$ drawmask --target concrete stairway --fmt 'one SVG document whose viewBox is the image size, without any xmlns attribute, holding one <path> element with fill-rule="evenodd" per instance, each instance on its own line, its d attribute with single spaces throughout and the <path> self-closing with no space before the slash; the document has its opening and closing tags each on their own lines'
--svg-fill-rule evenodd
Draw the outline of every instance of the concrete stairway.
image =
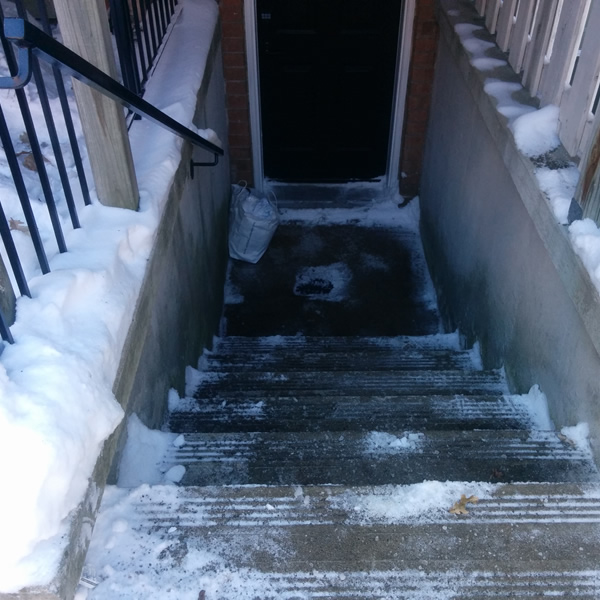
<svg viewBox="0 0 600 600">
<path fill-rule="evenodd" d="M 600 539 L 600 493 L 598 473 L 587 452 L 552 431 L 535 431 L 528 409 L 509 395 L 501 372 L 480 370 L 472 353 L 456 350 L 450 337 L 436 336 L 419 338 L 231 337 L 222 339 L 214 352 L 207 355 L 195 395 L 180 401 L 170 415 L 169 430 L 184 434 L 165 456 L 164 470 L 183 464 L 187 469 L 175 497 L 139 493 L 139 526 L 166 533 L 176 530 L 187 550 L 209 548 L 220 555 L 230 576 L 214 572 L 214 586 L 199 596 L 208 600 L 247 598 L 296 600 L 321 598 L 352 599 L 540 598 L 545 597 L 600 598 L 598 555 Z M 462 496 L 480 495 L 478 503 L 457 503 L 458 515 L 448 511 Z"/>
</svg>

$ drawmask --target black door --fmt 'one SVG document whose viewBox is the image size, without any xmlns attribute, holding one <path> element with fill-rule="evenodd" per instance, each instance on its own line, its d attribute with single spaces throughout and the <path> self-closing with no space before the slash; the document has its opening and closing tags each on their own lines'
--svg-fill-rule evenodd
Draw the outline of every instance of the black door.
<svg viewBox="0 0 600 600">
<path fill-rule="evenodd" d="M 375 179 L 385 174 L 393 96 L 401 7 L 402 0 L 257 0 L 257 10 L 260 86 L 264 168 L 266 177 L 290 182 L 328 182 Z"/>
</svg>

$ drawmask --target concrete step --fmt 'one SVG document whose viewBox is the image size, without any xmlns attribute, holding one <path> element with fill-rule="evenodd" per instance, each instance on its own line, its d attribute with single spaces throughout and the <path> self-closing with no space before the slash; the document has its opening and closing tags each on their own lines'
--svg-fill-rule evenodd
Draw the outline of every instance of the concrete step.
<svg viewBox="0 0 600 600">
<path fill-rule="evenodd" d="M 294 349 L 282 348 L 283 349 L 264 350 L 247 353 L 236 352 L 228 353 L 204 354 L 204 365 L 207 371 L 231 371 L 236 370 L 249 371 L 298 371 L 302 370 L 323 371 L 343 371 L 432 370 L 473 369 L 475 364 L 472 354 L 448 349 L 432 348 L 411 348 L 401 351 L 394 349 L 383 348 L 379 350 L 359 350 L 353 351 L 337 349 L 325 350 L 308 350 L 300 352 Z"/>
<path fill-rule="evenodd" d="M 472 371 L 458 370 L 436 371 L 419 371 L 401 370 L 399 371 L 325 371 L 321 372 L 307 371 L 266 371 L 262 372 L 250 371 L 205 372 L 201 374 L 201 381 L 194 397 L 199 399 L 245 397 L 257 398 L 303 396 L 315 395 L 324 397 L 346 395 L 384 395 L 388 394 L 420 396 L 431 395 L 501 395 L 509 392 L 501 371 Z"/>
<path fill-rule="evenodd" d="M 484 486 L 479 503 L 468 505 L 468 515 L 453 515 L 447 511 L 463 492 L 469 496 L 477 484 L 459 483 L 423 509 L 402 511 L 402 505 L 410 506 L 411 493 L 421 498 L 424 488 L 316 486 L 306 487 L 144 487 L 127 494 L 125 490 L 109 490 L 108 499 L 118 514 L 136 515 L 136 520 L 113 530 L 114 543 L 126 545 L 130 535 L 151 552 L 156 548 L 164 549 L 152 563 L 152 569 L 177 568 L 186 576 L 186 557 L 210 550 L 213 556 L 209 574 L 211 587 L 206 600 L 229 600 L 239 597 L 298 600 L 329 598 L 355 600 L 367 598 L 393 600 L 572 597 L 577 598 L 599 598 L 600 592 L 597 546 L 600 535 L 600 489 L 597 485 L 535 484 Z"/>
<path fill-rule="evenodd" d="M 459 349 L 456 336 L 452 334 L 438 334 L 440 335 L 375 337 L 363 336 L 286 336 L 282 335 L 258 337 L 242 336 L 228 336 L 216 339 L 214 349 L 208 354 L 215 355 L 241 354 L 246 355 L 266 352 L 270 353 L 292 351 L 300 353 L 309 352 L 372 352 L 393 351 L 402 352 L 436 350 L 451 350 L 462 353 L 471 353 Z"/>
<path fill-rule="evenodd" d="M 332 484 L 355 485 L 408 484 L 429 480 L 466 480 L 516 482 L 577 482 L 596 481 L 598 473 L 588 453 L 564 442 L 553 432 L 501 431 L 429 431 L 422 433 L 391 432 L 387 433 L 347 431 L 343 432 L 186 434 L 183 446 L 170 448 L 163 466 L 165 470 L 175 465 L 185 465 L 186 471 L 182 484 L 187 485 L 237 485 Z"/>
<path fill-rule="evenodd" d="M 182 399 L 169 417 L 169 430 L 182 433 L 203 432 L 232 432 L 349 431 L 423 430 L 526 429 L 531 428 L 530 413 L 509 396 L 403 396 L 387 395 L 380 397 L 343 396 L 327 397 L 318 396 L 249 398 L 243 394 L 226 401 L 217 396 L 200 400 L 193 398 Z"/>
<path fill-rule="evenodd" d="M 459 368 L 472 369 L 478 365 L 478 357 L 471 351 L 457 350 L 455 336 L 430 336 L 423 338 L 399 337 L 383 338 L 331 337 L 290 337 L 278 336 L 261 338 L 229 337 L 218 340 L 213 351 L 205 353 L 204 359 L 207 370 L 230 370 L 234 369 L 251 370 L 345 370 L 452 369 Z"/>
</svg>

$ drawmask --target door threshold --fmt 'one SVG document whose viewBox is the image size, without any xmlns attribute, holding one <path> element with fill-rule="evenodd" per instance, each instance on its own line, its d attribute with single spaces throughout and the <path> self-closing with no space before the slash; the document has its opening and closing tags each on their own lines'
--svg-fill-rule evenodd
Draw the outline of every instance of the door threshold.
<svg viewBox="0 0 600 600">
<path fill-rule="evenodd" d="M 333 208 L 358 207 L 372 204 L 375 201 L 381 201 L 388 198 L 390 194 L 383 181 L 372 182 L 366 181 L 327 184 L 323 183 L 292 183 L 270 180 L 265 180 L 265 192 L 274 194 L 277 199 L 278 206 L 286 208 Z"/>
</svg>

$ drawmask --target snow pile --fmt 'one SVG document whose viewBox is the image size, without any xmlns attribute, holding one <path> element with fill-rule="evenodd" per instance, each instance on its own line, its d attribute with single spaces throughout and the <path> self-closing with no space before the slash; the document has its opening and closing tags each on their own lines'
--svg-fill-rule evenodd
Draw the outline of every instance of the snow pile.
<svg viewBox="0 0 600 600">
<path fill-rule="evenodd" d="M 179 447 L 184 444 L 184 436 L 148 429 L 139 419 L 136 415 L 131 415 L 128 420 L 127 427 L 127 440 L 120 463 L 118 483 L 118 487 L 132 488 L 145 484 L 151 485 L 176 482 L 180 481 L 185 471 L 184 467 L 175 466 L 166 473 L 160 468 L 169 446 Z M 178 477 L 182 468 L 184 472 Z"/>
<path fill-rule="evenodd" d="M 558 136 L 558 127 L 559 107 L 552 105 L 548 105 L 538 110 L 529 112 L 515 119 L 510 126 L 514 136 L 517 147 L 525 156 L 532 157 L 540 156 L 557 148 L 560 144 L 560 140 Z"/>
<path fill-rule="evenodd" d="M 488 498 L 499 485 L 477 482 L 468 483 L 462 482 L 450 482 L 427 481 L 418 484 L 394 486 L 383 486 L 375 489 L 373 493 L 366 495 L 356 494 L 351 491 L 331 499 L 333 506 L 355 511 L 363 525 L 375 522 L 394 523 L 424 523 L 437 521 L 441 518 L 447 519 L 449 509 L 464 495 L 468 497 L 474 495 L 479 499 Z"/>
<path fill-rule="evenodd" d="M 549 105 L 537 110 L 529 104 L 522 103 L 515 98 L 515 93 L 525 91 L 521 83 L 490 78 L 485 81 L 484 91 L 495 99 L 497 111 L 508 119 L 508 125 L 512 132 L 518 149 L 526 156 L 533 158 L 541 157 L 555 149 L 560 145 L 558 130 L 559 107 L 553 105 Z M 579 173 L 574 164 L 564 168 L 553 170 L 543 167 L 537 169 L 536 174 L 540 187 L 546 196 L 559 224 L 567 224 L 569 210 Z M 455 24 L 455 29 L 459 36 L 464 47 L 471 56 L 471 63 L 477 70 L 488 71 L 509 64 L 504 60 L 487 56 L 489 49 L 496 45 L 477 38 L 475 34 L 484 28 L 468 23 Z"/>
<path fill-rule="evenodd" d="M 574 426 L 566 427 L 561 428 L 561 433 L 567 442 L 572 444 L 575 447 L 590 456 L 592 456 L 592 452 L 589 441 L 589 425 L 586 423 L 580 423 Z"/>
<path fill-rule="evenodd" d="M 391 454 L 399 452 L 411 452 L 418 451 L 424 441 L 425 437 L 422 433 L 413 433 L 407 432 L 400 438 L 389 433 L 373 431 L 369 433 L 365 440 L 365 450 L 370 454 Z"/>
<path fill-rule="evenodd" d="M 536 169 L 536 177 L 541 188 L 548 200 L 559 223 L 564 224 L 568 224 L 568 217 L 571 201 L 574 196 L 580 173 L 578 168 L 573 165 L 559 169 L 550 169 L 546 167 L 540 167 Z"/>
<path fill-rule="evenodd" d="M 518 407 L 524 407 L 530 416 L 531 424 L 533 429 L 545 431 L 554 431 L 554 425 L 550 417 L 546 395 L 540 389 L 538 385 L 533 385 L 527 394 L 521 395 L 514 395 L 507 397 Z"/>
<path fill-rule="evenodd" d="M 493 79 L 491 78 L 486 80 L 484 87 L 485 92 L 496 100 L 496 110 L 507 118 L 509 122 L 536 109 L 532 106 L 523 104 L 515 100 L 513 95 L 523 89 L 521 84 L 513 82 L 507 82 L 503 80 Z"/>
<path fill-rule="evenodd" d="M 600 291 L 600 231 L 594 221 L 590 219 L 584 219 L 579 221 L 575 221 L 569 228 L 569 234 L 572 245 L 576 253 L 581 259 L 589 274 L 596 288 Z"/>
<path fill-rule="evenodd" d="M 38 129 L 65 234 L 69 253 L 58 255 L 46 207 L 35 199 L 42 196 L 38 176 L 26 168 L 22 169 L 53 272 L 41 277 L 27 229 L 21 224 L 12 235 L 21 254 L 33 297 L 18 299 L 16 324 L 11 328 L 17 343 L 6 347 L 0 358 L 0 478 L 10 485 L 0 497 L 0 592 L 14 592 L 26 585 L 43 585 L 52 580 L 64 549 L 68 515 L 83 498 L 97 458 L 106 439 L 122 419 L 123 413 L 111 390 L 162 209 L 181 154 L 181 140 L 144 119 L 132 124 L 131 139 L 140 192 L 140 212 L 109 208 L 96 204 L 80 209 L 81 230 L 71 230 L 58 174 L 48 149 L 47 131 Z M 187 0 L 176 25 L 179 50 L 173 53 L 168 46 L 146 92 L 146 99 L 159 107 L 176 106 L 186 117 L 183 123 L 190 125 L 219 9 L 211 0 Z M 0 98 L 13 138 L 19 140 L 16 150 L 26 156 L 30 151 L 13 92 L 1 91 Z M 7 217 L 21 223 L 25 221 L 11 181 L 6 177 L 0 181 L 0 188 Z M 41 114 L 36 93 L 31 88 L 27 90 L 35 120 Z M 64 126 L 57 117 L 62 147 L 68 147 Z M 82 207 L 81 192 L 76 181 L 72 184 L 77 204 Z M 70 176 L 76 176 L 72 158 L 66 157 Z M 180 62 L 180 55 L 195 56 L 193 61 Z M 81 139 L 80 125 L 76 123 L 76 131 Z M 7 171 L 3 157 L 1 169 Z"/>
</svg>

